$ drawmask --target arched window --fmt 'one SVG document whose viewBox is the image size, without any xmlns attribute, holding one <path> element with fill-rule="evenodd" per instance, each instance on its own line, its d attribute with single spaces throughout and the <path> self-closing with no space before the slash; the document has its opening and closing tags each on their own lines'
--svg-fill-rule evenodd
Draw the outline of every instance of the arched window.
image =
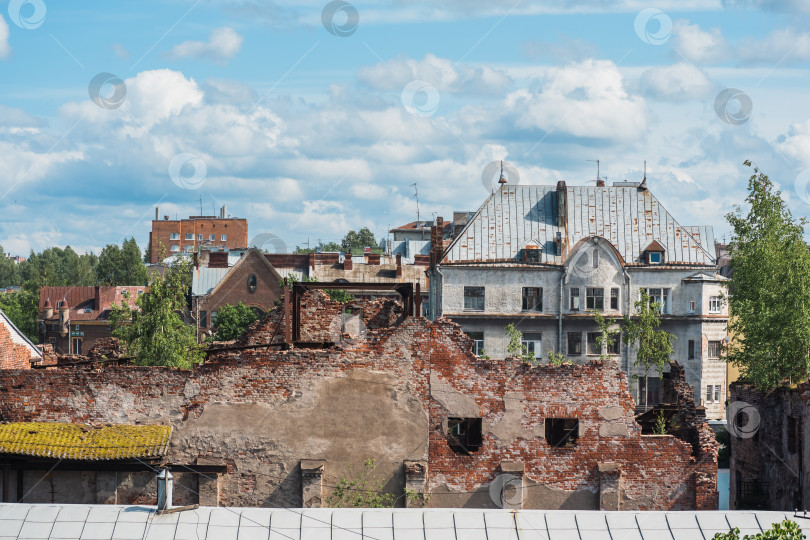
<svg viewBox="0 0 810 540">
<path fill-rule="evenodd" d="M 257 288 L 257 276 L 254 274 L 250 274 L 247 281 L 248 291 L 251 293 L 255 293 L 255 292 Z"/>
</svg>

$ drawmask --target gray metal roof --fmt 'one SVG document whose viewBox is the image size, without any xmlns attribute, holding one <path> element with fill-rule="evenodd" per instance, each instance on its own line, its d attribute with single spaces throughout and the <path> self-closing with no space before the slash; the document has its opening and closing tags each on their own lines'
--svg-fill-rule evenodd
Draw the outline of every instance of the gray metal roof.
<svg viewBox="0 0 810 540">
<path fill-rule="evenodd" d="M 192 296 L 203 296 L 209 294 L 224 277 L 231 268 L 217 268 L 201 267 L 193 269 L 192 290 Z"/>
<path fill-rule="evenodd" d="M 780 512 L 636 512 L 440 509 L 411 510 L 399 509 L 323 509 L 217 508 L 205 507 L 157 516 L 154 506 L 0 504 L 0 540 L 76 539 L 103 540 L 352 540 L 574 540 L 582 539 L 661 540 L 704 540 L 719 532 L 727 532 L 733 527 L 739 527 L 742 535 L 758 533 L 787 518 L 792 518 L 791 514 Z M 793 518 L 806 533 L 810 533 L 810 519 Z"/>
<path fill-rule="evenodd" d="M 714 265 L 714 238 L 711 226 L 681 226 L 650 191 L 630 186 L 568 186 L 566 191 L 567 241 L 572 248 L 579 240 L 598 235 L 610 241 L 627 264 L 639 263 L 644 250 L 654 239 L 666 249 L 666 263 L 681 264 Z M 504 184 L 487 199 L 452 244 L 443 262 L 479 261 L 515 259 L 523 247 L 530 242 L 538 243 L 542 249 L 541 262 L 552 264 L 563 264 L 563 259 L 555 254 L 554 243 L 557 232 L 565 233 L 557 224 L 557 208 L 558 194 L 555 186 L 533 186 Z"/>
</svg>

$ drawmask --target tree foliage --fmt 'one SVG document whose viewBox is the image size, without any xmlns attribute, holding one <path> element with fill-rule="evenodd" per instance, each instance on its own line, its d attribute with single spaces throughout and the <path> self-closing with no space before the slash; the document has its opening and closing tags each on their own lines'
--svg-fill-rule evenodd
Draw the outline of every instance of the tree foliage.
<svg viewBox="0 0 810 540">
<path fill-rule="evenodd" d="M 645 375 L 654 367 L 660 376 L 669 362 L 670 357 L 673 352 L 673 344 L 675 337 L 667 332 L 659 329 L 660 321 L 661 304 L 653 301 L 646 291 L 642 289 L 641 298 L 635 302 L 635 315 L 632 317 L 628 315 L 624 315 L 621 331 L 627 343 L 636 345 L 637 351 L 635 364 L 645 370 Z"/>
<path fill-rule="evenodd" d="M 11 293 L 0 294 L 0 308 L 9 318 L 19 330 L 35 343 L 39 343 L 39 331 L 37 325 L 39 305 L 39 288 L 26 284 L 20 291 Z"/>
<path fill-rule="evenodd" d="M 69 245 L 65 248 L 51 247 L 38 254 L 31 252 L 27 260 L 20 264 L 20 276 L 23 282 L 33 281 L 38 287 L 49 286 L 90 286 L 96 284 L 95 266 L 98 262 L 98 257 L 92 253 L 86 253 L 79 256 Z"/>
<path fill-rule="evenodd" d="M 383 491 L 385 482 L 381 480 L 374 478 L 373 474 L 376 467 L 376 459 L 367 459 L 364 463 L 364 470 L 355 473 L 350 465 L 350 478 L 342 477 L 331 494 L 326 500 L 327 505 L 334 508 L 349 507 L 376 508 L 389 508 L 393 507 L 395 500 L 392 494 Z"/>
<path fill-rule="evenodd" d="M 741 538 L 739 528 L 733 528 L 729 533 L 716 533 L 711 540 L 802 540 L 807 539 L 796 522 L 787 519 L 779 523 L 775 523 L 771 529 L 755 535 L 746 535 Z"/>
<path fill-rule="evenodd" d="M 781 196 L 767 176 L 754 167 L 754 174 L 749 178 L 747 204 L 751 206 L 745 215 L 740 207 L 726 216 L 734 230 L 729 247 L 732 275 L 729 285 L 730 332 L 740 337 L 729 346 L 727 360 L 740 367 L 743 378 L 752 382 L 764 390 L 770 390 L 787 381 L 800 382 L 810 379 L 810 253 L 803 237 L 807 222 L 804 218 L 794 219 Z"/>
<path fill-rule="evenodd" d="M 523 342 L 523 336 L 521 331 L 517 330 L 513 322 L 506 326 L 507 335 L 509 338 L 509 342 L 507 346 L 507 353 L 509 357 L 518 358 L 524 362 L 533 365 L 537 365 L 538 361 L 536 357 L 528 351 L 527 347 Z"/>
<path fill-rule="evenodd" d="M 19 265 L 12 260 L 6 257 L 4 249 L 2 245 L 0 245 L 0 287 L 18 286 L 21 285 L 21 278 L 19 269 Z"/>
<path fill-rule="evenodd" d="M 121 247 L 115 244 L 108 244 L 101 252 L 95 270 L 98 285 L 114 285 L 118 286 L 133 285 L 145 285 L 148 279 L 147 270 L 134 237 L 124 241 Z"/>
<path fill-rule="evenodd" d="M 203 351 L 197 343 L 195 328 L 184 323 L 181 315 L 186 307 L 186 295 L 190 282 L 190 262 L 186 261 L 173 268 L 167 269 L 165 275 L 157 275 L 150 285 L 150 290 L 134 300 L 135 310 L 126 299 L 119 305 L 114 306 L 110 317 L 114 336 L 120 338 L 125 345 L 128 354 L 136 364 L 167 366 L 189 369 L 196 363 L 203 362 Z"/>
<path fill-rule="evenodd" d="M 365 226 L 358 231 L 350 230 L 343 238 L 340 243 L 335 242 L 319 243 L 315 248 L 306 248 L 296 247 L 295 253 L 331 252 L 335 252 L 339 251 L 348 252 L 354 249 L 369 247 L 378 247 L 380 244 L 375 237 L 372 231 Z"/>
<path fill-rule="evenodd" d="M 255 311 L 241 302 L 236 305 L 225 305 L 220 307 L 217 313 L 217 324 L 216 339 L 222 341 L 226 341 L 235 339 L 241 336 L 245 332 L 249 325 L 256 321 L 259 317 Z"/>
</svg>

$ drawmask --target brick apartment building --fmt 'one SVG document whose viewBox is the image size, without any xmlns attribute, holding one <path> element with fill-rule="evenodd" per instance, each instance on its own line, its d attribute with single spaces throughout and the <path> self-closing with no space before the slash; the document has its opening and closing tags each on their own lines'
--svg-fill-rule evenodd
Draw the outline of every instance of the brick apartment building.
<svg viewBox="0 0 810 540">
<path fill-rule="evenodd" d="M 220 216 L 191 216 L 187 219 L 171 220 L 168 215 L 164 215 L 162 221 L 157 207 L 149 238 L 150 264 L 156 264 L 164 258 L 184 252 L 196 252 L 202 247 L 224 251 L 242 248 L 246 248 L 248 244 L 248 224 L 246 219 L 228 217 L 227 209 L 224 205 L 220 210 Z"/>
<path fill-rule="evenodd" d="M 108 338 L 112 336 L 109 320 L 110 311 L 113 304 L 120 304 L 127 292 L 131 299 L 130 306 L 136 297 L 150 288 L 143 286 L 84 286 L 80 287 L 44 287 L 40 289 L 39 312 L 40 343 L 50 344 L 57 355 L 82 354 L 87 352 L 98 340 Z"/>
<path fill-rule="evenodd" d="M 43 354 L 13 323 L 1 309 L 0 312 L 0 369 L 30 369 L 32 362 L 41 362 L 43 359 Z"/>
<path fill-rule="evenodd" d="M 61 502 L 155 504 L 155 474 L 147 466 L 128 468 L 113 461 L 57 462 L 57 456 L 86 445 L 86 455 L 97 456 L 105 444 L 92 436 L 99 425 L 122 427 L 171 426 L 171 438 L 158 457 L 176 468 L 175 501 L 180 504 L 299 507 L 324 507 L 339 480 L 364 472 L 364 460 L 377 460 L 372 478 L 402 506 L 614 510 L 716 510 L 717 443 L 704 418 L 700 417 L 680 367 L 670 370 L 665 412 L 670 419 L 668 434 L 655 434 L 636 419 L 627 376 L 614 361 L 534 366 L 512 359 L 483 359 L 472 354 L 472 342 L 452 321 L 409 316 L 409 285 L 405 284 L 402 305 L 384 298 L 347 305 L 332 301 L 322 291 L 309 291 L 278 308 L 229 348 L 211 352 L 205 364 L 189 371 L 112 364 L 60 366 L 49 370 L 0 371 L 0 420 L 10 423 L 40 422 L 84 424 L 89 436 L 50 440 L 46 457 L 35 459 L 12 447 L 0 455 L 18 474 L 8 474 L 8 493 L 27 493 L 26 502 Z M 51 470 L 50 482 L 38 482 L 44 470 Z"/>
</svg>

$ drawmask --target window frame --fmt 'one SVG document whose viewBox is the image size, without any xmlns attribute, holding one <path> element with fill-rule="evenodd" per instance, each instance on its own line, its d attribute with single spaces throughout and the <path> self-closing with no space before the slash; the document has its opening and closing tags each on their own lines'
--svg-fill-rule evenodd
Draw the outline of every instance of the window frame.
<svg viewBox="0 0 810 540">
<path fill-rule="evenodd" d="M 687 347 L 687 359 L 690 360 L 695 359 L 695 351 L 696 349 L 695 344 L 696 346 L 695 340 L 688 340 Z"/>
<path fill-rule="evenodd" d="M 227 234 L 221 234 L 221 240 L 219 241 L 227 241 Z"/>
<path fill-rule="evenodd" d="M 193 241 L 194 239 L 194 233 L 185 233 L 185 240 L 188 241 Z"/>
<path fill-rule="evenodd" d="M 585 303 L 586 307 L 586 311 L 594 310 L 599 311 L 604 311 L 604 288 L 594 287 L 586 287 Z"/>
<path fill-rule="evenodd" d="M 664 257 L 664 253 L 660 251 L 648 251 L 648 264 L 663 264 Z M 655 257 L 659 260 L 654 260 Z"/>
<path fill-rule="evenodd" d="M 70 355 L 82 355 L 82 346 L 83 338 L 79 337 L 71 337 L 70 344 Z"/>
<path fill-rule="evenodd" d="M 571 311 L 580 311 L 582 306 L 580 292 L 580 287 L 569 287 L 569 295 L 570 301 L 569 306 Z"/>
<path fill-rule="evenodd" d="M 579 332 L 572 332 L 568 331 L 567 336 L 566 344 L 567 343 L 566 351 L 567 356 L 582 356 L 582 333 L 578 331 Z M 574 349 L 578 349 L 578 353 L 576 350 L 572 353 L 572 345 Z M 576 337 L 576 339 L 572 339 L 572 337 Z"/>
<path fill-rule="evenodd" d="M 486 292 L 484 286 L 463 286 L 463 303 L 464 311 L 481 312 L 485 311 L 486 303 Z M 480 289 L 480 297 L 476 294 L 471 293 L 476 292 Z M 477 306 L 480 302 L 480 307 Z"/>
<path fill-rule="evenodd" d="M 722 352 L 722 342 L 717 340 L 709 340 L 707 346 L 707 358 L 712 359 L 717 359 L 721 358 Z M 716 349 L 716 355 L 714 354 L 712 349 Z"/>
<path fill-rule="evenodd" d="M 610 310 L 619 310 L 620 291 L 619 288 L 611 288 L 610 301 Z"/>
<path fill-rule="evenodd" d="M 601 336 L 601 332 L 586 332 L 586 356 L 598 356 L 602 354 L 602 349 L 599 344 L 598 340 Z"/>
<path fill-rule="evenodd" d="M 484 346 L 484 332 L 477 332 L 465 332 L 468 338 L 469 338 L 473 341 L 472 348 L 472 353 L 477 357 L 481 357 L 485 351 Z M 478 335 L 481 335 L 479 340 Z"/>
<path fill-rule="evenodd" d="M 543 312 L 543 287 L 522 287 L 522 311 L 531 312 Z M 526 294 L 531 291 L 538 293 L 536 294 Z M 529 305 L 534 303 L 533 307 Z M 533 302 L 529 301 L 533 299 Z"/>
<path fill-rule="evenodd" d="M 521 342 L 528 354 L 532 354 L 535 359 L 543 359 L 542 338 L 542 333 L 528 332 L 530 333 L 524 333 Z"/>
<path fill-rule="evenodd" d="M 579 418 L 564 418 L 553 417 L 544 419 L 544 437 L 546 442 L 551 448 L 560 449 L 571 449 L 578 446 L 579 426 Z"/>
<path fill-rule="evenodd" d="M 661 306 L 659 314 L 665 315 L 670 313 L 670 303 L 671 289 L 669 288 L 658 287 L 654 288 L 642 288 L 641 290 L 645 291 L 650 299 L 650 302 L 659 302 Z M 650 291 L 657 291 L 657 293 L 653 293 Z M 641 297 L 641 292 L 638 296 Z"/>
<path fill-rule="evenodd" d="M 719 296 L 709 296 L 709 313 L 722 313 L 722 298 Z"/>
<path fill-rule="evenodd" d="M 169 240 L 171 241 L 175 240 L 179 241 L 180 239 L 180 233 L 178 232 L 172 232 L 174 233 L 170 233 L 170 237 Z"/>
</svg>

